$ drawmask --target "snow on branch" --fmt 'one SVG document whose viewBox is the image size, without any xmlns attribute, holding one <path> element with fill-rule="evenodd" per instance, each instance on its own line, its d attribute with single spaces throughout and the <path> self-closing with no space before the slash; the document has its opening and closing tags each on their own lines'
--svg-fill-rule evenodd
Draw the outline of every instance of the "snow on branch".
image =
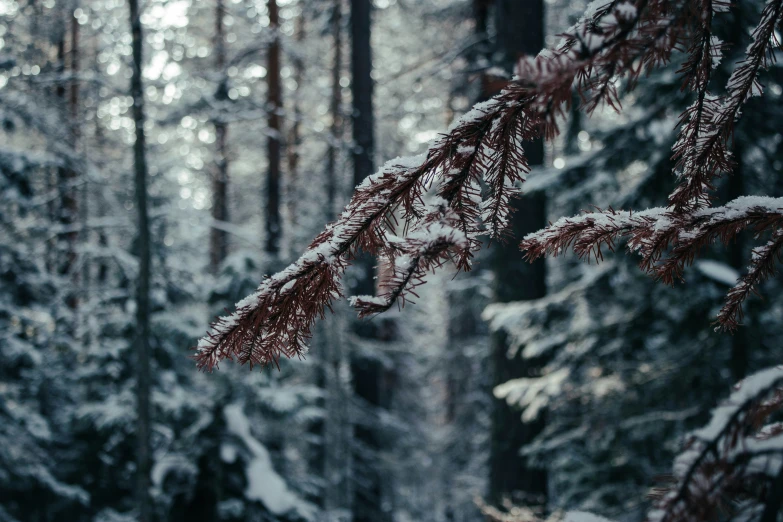
<svg viewBox="0 0 783 522">
<path fill-rule="evenodd" d="M 252 365 L 276 363 L 281 356 L 295 357 L 304 355 L 313 323 L 343 293 L 339 280 L 358 251 L 396 259 L 395 272 L 378 297 L 361 297 L 351 300 L 363 317 L 391 307 L 412 286 L 421 283 L 424 273 L 441 265 L 450 256 L 460 270 L 469 270 L 472 253 L 481 246 L 477 236 L 484 231 L 494 237 L 503 237 L 512 209 L 511 201 L 529 169 L 520 143 L 558 134 L 556 121 L 570 105 L 572 84 L 579 85 L 589 111 L 602 103 L 618 106 L 613 82 L 618 75 L 639 76 L 643 65 L 653 65 L 672 53 L 674 39 L 667 36 L 678 24 L 670 22 L 661 25 L 659 15 L 667 10 L 671 2 L 660 0 L 639 0 L 635 2 L 606 2 L 567 32 L 558 48 L 523 62 L 520 67 L 520 76 L 495 98 L 477 105 L 457 122 L 450 132 L 432 143 L 424 156 L 393 160 L 359 186 L 343 214 L 314 240 L 306 252 L 286 269 L 262 282 L 257 291 L 236 304 L 236 312 L 216 320 L 205 338 L 199 341 L 195 358 L 200 368 L 210 370 L 225 358 Z M 423 203 L 423 193 L 435 185 L 448 210 L 435 222 Z M 407 236 L 398 239 L 390 233 L 392 214 L 401 216 Z M 488 188 L 485 195 L 480 194 L 482 179 Z"/>
<path fill-rule="evenodd" d="M 607 210 L 600 210 L 575 217 L 561 219 L 542 230 L 528 235 L 522 241 L 521 248 L 526 251 L 527 258 L 532 260 L 548 255 L 558 257 L 571 247 L 580 258 L 602 260 L 604 246 L 614 252 L 616 241 L 621 237 L 626 238 L 628 250 L 642 255 L 641 268 L 669 285 L 681 278 L 685 267 L 691 265 L 702 249 L 718 240 L 726 244 L 742 230 L 750 229 L 758 235 L 774 229 L 770 242 L 755 251 L 749 271 L 729 293 L 724 307 L 718 316 L 720 327 L 731 330 L 737 327 L 741 312 L 741 304 L 757 284 L 772 274 L 783 243 L 780 228 L 783 223 L 783 198 L 747 196 L 738 198 L 721 207 L 708 207 L 689 213 L 679 213 L 671 208 L 654 208 L 639 212 Z"/>
<path fill-rule="evenodd" d="M 434 271 L 454 256 L 458 258 L 466 258 L 469 254 L 469 242 L 466 235 L 456 226 L 457 220 L 453 211 L 443 208 L 439 212 L 434 214 L 420 226 L 402 238 L 389 235 L 390 249 L 389 253 L 392 266 L 392 275 L 380 284 L 380 296 L 356 296 L 350 298 L 350 304 L 358 310 L 360 318 L 375 315 L 386 311 L 400 301 L 404 307 L 407 293 L 418 297 L 413 288 L 423 283 L 427 272 Z"/>
<path fill-rule="evenodd" d="M 764 90 L 758 80 L 759 71 L 768 69 L 774 58 L 772 51 L 781 46 L 775 31 L 783 15 L 783 0 L 769 0 L 762 13 L 760 22 L 752 33 L 753 41 L 746 51 L 745 56 L 731 76 L 726 87 L 726 94 L 720 98 L 709 96 L 706 92 L 706 81 L 710 80 L 707 71 L 699 67 L 699 61 L 692 55 L 684 68 L 688 74 L 687 84 L 699 92 L 699 100 L 683 115 L 683 131 L 673 150 L 676 161 L 675 171 L 681 182 L 670 197 L 670 203 L 679 211 L 706 205 L 709 201 L 709 192 L 714 189 L 713 180 L 722 173 L 731 171 L 733 164 L 728 146 L 733 134 L 734 125 L 746 101 L 754 96 L 760 96 Z M 705 61 L 708 55 L 714 58 L 719 57 L 720 44 L 706 41 L 704 37 L 702 57 Z M 694 60 L 698 61 L 691 68 L 687 66 Z M 712 2 L 703 1 L 696 3 L 707 4 Z"/>
<path fill-rule="evenodd" d="M 769 417 L 783 407 L 783 366 L 765 370 L 748 377 L 737 386 L 729 399 L 713 411 L 711 420 L 706 426 L 690 434 L 683 452 L 674 461 L 672 485 L 654 493 L 655 505 L 648 517 L 650 522 L 688 522 L 694 520 L 733 519 L 772 521 L 776 520 L 779 499 L 774 484 L 783 478 L 783 424 L 768 422 Z"/>
<path fill-rule="evenodd" d="M 591 3 L 585 16 L 564 34 L 559 46 L 520 61 L 517 77 L 497 96 L 474 107 L 420 157 L 393 160 L 359 186 L 343 214 L 315 239 L 303 256 L 281 272 L 265 280 L 255 293 L 237 303 L 235 313 L 217 320 L 198 345 L 198 367 L 210 370 L 223 358 L 264 365 L 277 362 L 281 356 L 303 356 L 314 322 L 342 293 L 340 279 L 359 250 L 391 261 L 393 276 L 380 287 L 380 295 L 359 297 L 350 300 L 362 316 L 380 313 L 403 300 L 427 273 L 452 258 L 459 270 L 469 270 L 482 233 L 501 239 L 507 232 L 513 201 L 529 170 L 521 143 L 541 138 L 552 139 L 559 133 L 557 121 L 570 106 L 574 85 L 582 98 L 582 109 L 589 113 L 602 103 L 620 110 L 616 80 L 625 76 L 631 89 L 643 72 L 667 62 L 676 49 L 685 49 L 688 57 L 680 71 L 685 89 L 695 91 L 697 99 L 681 118 L 682 129 L 673 150 L 680 183 L 670 197 L 670 206 L 641 212 L 598 211 L 560 221 L 521 242 L 530 259 L 560 253 L 572 245 L 579 256 L 601 259 L 603 246 L 613 251 L 616 239 L 627 236 L 629 248 L 642 254 L 642 268 L 668 284 L 678 279 L 703 247 L 719 239 L 725 242 L 747 227 L 760 234 L 780 229 L 783 204 L 770 198 L 740 198 L 722 207 L 709 208 L 712 179 L 731 168 L 729 144 L 734 123 L 749 96 L 762 93 L 756 76 L 771 63 L 773 48 L 779 45 L 774 31 L 783 13 L 783 0 L 769 0 L 752 35 L 753 41 L 728 83 L 726 95 L 718 98 L 707 91 L 712 70 L 721 58 L 722 44 L 712 33 L 713 17 L 730 9 L 727 0 L 697 0 L 689 2 L 668 0 L 600 1 Z M 782 241 L 776 233 L 770 245 L 757 251 L 748 275 L 732 290 L 718 319 L 723 328 L 733 329 L 741 315 L 741 303 L 759 282 L 770 275 Z M 424 205 L 423 194 L 432 190 L 444 203 L 435 214 Z M 391 232 L 399 217 L 405 230 L 400 238 Z"/>
</svg>

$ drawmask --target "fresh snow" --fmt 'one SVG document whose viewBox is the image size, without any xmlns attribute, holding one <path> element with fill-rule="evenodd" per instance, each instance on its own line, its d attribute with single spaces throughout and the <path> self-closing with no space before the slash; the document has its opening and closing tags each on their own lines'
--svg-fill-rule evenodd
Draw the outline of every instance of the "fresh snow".
<svg viewBox="0 0 783 522">
<path fill-rule="evenodd" d="M 579 511 L 571 511 L 566 513 L 563 522 L 612 522 L 608 519 L 588 512 Z"/>
<path fill-rule="evenodd" d="M 301 502 L 296 495 L 289 490 L 287 484 L 273 468 L 271 458 L 267 449 L 252 435 L 249 421 L 243 410 L 242 404 L 234 404 L 226 405 L 223 411 L 228 431 L 236 436 L 243 442 L 250 454 L 250 459 L 246 471 L 248 484 L 245 493 L 248 499 L 261 501 L 274 515 L 283 515 L 295 509 Z M 222 450 L 221 456 L 230 460 L 233 452 Z"/>
<path fill-rule="evenodd" d="M 744 404 L 776 386 L 783 386 L 783 365 L 763 370 L 748 377 L 738 384 L 737 388 L 725 402 L 713 411 L 711 421 L 705 426 L 692 434 L 699 439 L 707 441 L 715 439 L 723 430 L 735 414 Z"/>
<path fill-rule="evenodd" d="M 740 276 L 739 272 L 735 269 L 724 263 L 706 259 L 704 260 L 697 260 L 694 264 L 695 268 L 706 277 L 713 280 L 728 286 L 734 286 L 737 282 Z"/>
</svg>

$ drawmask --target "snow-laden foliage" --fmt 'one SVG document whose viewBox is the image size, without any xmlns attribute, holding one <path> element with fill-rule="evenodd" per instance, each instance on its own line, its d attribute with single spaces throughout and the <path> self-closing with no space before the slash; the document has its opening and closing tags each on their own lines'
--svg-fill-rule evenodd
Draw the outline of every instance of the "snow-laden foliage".
<svg viewBox="0 0 783 522">
<path fill-rule="evenodd" d="M 770 54 L 777 45 L 774 29 L 782 14 L 780 1 L 768 2 L 753 33 L 753 43 L 728 81 L 725 97 L 708 97 L 706 89 L 719 47 L 711 32 L 713 15 L 726 12 L 725 2 L 677 2 L 644 0 L 634 3 L 610 2 L 593 5 L 585 17 L 567 32 L 559 45 L 519 64 L 519 75 L 500 95 L 478 105 L 458 120 L 448 134 L 433 142 L 425 156 L 393 160 L 357 188 L 354 197 L 339 219 L 327 227 L 297 262 L 262 283 L 256 293 L 237 303 L 236 312 L 217 321 L 198 345 L 199 367 L 211 369 L 222 359 L 237 357 L 241 363 L 269 364 L 283 355 L 291 357 L 304 355 L 312 324 L 341 293 L 339 280 L 351 258 L 360 250 L 394 260 L 399 256 L 389 239 L 387 226 L 396 210 L 408 230 L 427 217 L 421 197 L 431 186 L 455 214 L 456 224 L 470 242 L 470 250 L 454 244 L 450 249 L 460 270 L 470 268 L 471 251 L 480 245 L 476 237 L 483 229 L 492 236 L 502 236 L 517 182 L 523 182 L 528 168 L 520 142 L 541 137 L 552 140 L 558 133 L 557 119 L 570 104 L 572 84 L 579 90 L 585 111 L 592 112 L 602 103 L 620 109 L 615 79 L 627 77 L 633 85 L 642 73 L 670 60 L 679 44 L 690 42 L 690 56 L 680 71 L 686 88 L 695 91 L 701 104 L 688 110 L 681 122 L 682 134 L 673 149 L 679 181 L 668 208 L 637 213 L 617 213 L 613 208 L 585 218 L 575 218 L 524 239 L 522 246 L 531 258 L 560 251 L 575 242 L 583 253 L 600 255 L 599 246 L 611 243 L 618 233 L 629 231 L 632 248 L 642 250 L 642 268 L 672 282 L 702 247 L 718 238 L 727 241 L 740 231 L 756 225 L 756 232 L 775 230 L 780 212 L 775 204 L 757 206 L 736 202 L 728 208 L 705 208 L 715 178 L 732 167 L 728 148 L 736 118 L 752 92 L 757 93 L 757 75 L 771 64 Z M 735 328 L 741 304 L 755 283 L 768 273 L 778 250 L 774 243 L 763 251 L 741 287 L 731 292 L 719 320 L 725 328 Z M 385 297 L 388 305 L 375 304 L 369 311 L 384 309 L 405 292 L 405 277 Z M 486 195 L 480 196 L 479 179 L 487 185 Z M 661 258 L 673 242 L 675 246 L 662 262 Z M 441 250 L 429 253 L 433 260 L 441 256 Z M 361 306 L 370 302 L 362 299 L 353 301 Z"/>
<path fill-rule="evenodd" d="M 225 357 L 265 364 L 283 355 L 302 355 L 314 321 L 343 292 L 338 282 L 348 262 L 360 251 L 370 251 L 395 266 L 399 222 L 405 232 L 420 230 L 425 215 L 424 196 L 432 192 L 445 201 L 474 251 L 481 233 L 502 237 L 512 198 L 530 171 L 519 143 L 540 137 L 552 140 L 558 135 L 558 119 L 571 102 L 571 86 L 576 88 L 588 113 L 605 104 L 619 110 L 621 101 L 642 79 L 674 60 L 678 77 L 668 67 L 649 82 L 668 94 L 677 82 L 692 99 L 680 107 L 679 136 L 666 139 L 673 116 L 665 105 L 632 113 L 633 122 L 606 141 L 673 144 L 669 166 L 666 151 L 644 157 L 644 151 L 609 183 L 621 186 L 620 206 L 648 204 L 634 211 L 615 210 L 616 200 L 595 211 L 555 221 L 550 227 L 524 238 L 522 245 L 531 259 L 561 253 L 572 245 L 582 258 L 602 260 L 602 246 L 613 250 L 618 239 L 625 238 L 631 251 L 641 255 L 643 270 L 670 284 L 683 279 L 686 268 L 716 242 L 728 243 L 744 232 L 764 237 L 753 253 L 747 275 L 739 277 L 717 317 L 720 329 L 736 329 L 743 316 L 741 307 L 756 286 L 773 273 L 781 242 L 778 231 L 783 208 L 776 196 L 748 196 L 745 188 L 724 198 L 721 176 L 741 167 L 742 155 L 733 150 L 743 112 L 753 109 L 763 73 L 772 67 L 782 3 L 771 0 L 757 10 L 720 1 L 690 2 L 593 2 L 582 20 L 570 29 L 557 47 L 521 62 L 517 76 L 499 95 L 468 112 L 421 157 L 395 160 L 359 188 L 344 214 L 320 235 L 297 263 L 268 280 L 228 318 L 217 322 L 199 345 L 198 360 L 208 369 Z M 660 323 L 647 321 L 647 305 L 634 306 L 617 296 L 617 313 L 589 313 L 596 287 L 615 287 L 609 271 L 586 278 L 581 285 L 534 304 L 488 310 L 487 318 L 527 316 L 517 345 L 523 357 L 557 357 L 541 376 L 524 377 L 496 388 L 494 393 L 522 407 L 522 421 L 529 421 L 546 412 L 550 431 L 525 452 L 542 454 L 548 441 L 557 449 L 584 443 L 595 463 L 610 461 L 604 477 L 587 478 L 596 468 L 586 467 L 578 474 L 578 451 L 565 454 L 553 466 L 565 492 L 560 500 L 575 507 L 645 510 L 640 491 L 676 447 L 678 437 L 727 380 L 719 371 L 700 376 L 713 388 L 672 399 L 671 366 L 681 342 L 699 343 L 699 350 L 686 352 L 694 371 L 703 369 L 709 345 L 731 351 L 731 370 L 740 374 L 749 366 L 741 362 L 743 347 L 728 340 L 708 340 L 700 329 L 681 336 L 695 318 L 706 324 L 705 307 L 713 303 L 719 288 L 714 282 L 700 281 L 702 290 L 682 293 L 676 311 L 662 302 L 651 307 L 661 314 Z M 611 436 L 591 440 L 590 429 L 577 425 L 569 433 L 563 428 L 586 414 L 567 406 L 566 397 L 607 406 Z M 754 14 L 748 47 L 728 50 L 723 33 L 733 9 Z M 645 455 L 646 464 L 635 469 L 636 460 L 611 461 L 608 452 L 624 453 L 614 442 L 621 440 L 667 445 L 664 457 Z M 627 378 L 643 380 L 646 372 L 665 375 L 658 390 L 633 407 Z M 404 284 L 377 296 L 352 299 L 361 311 L 383 312 L 404 292 Z M 698 271 L 722 285 L 740 267 L 700 263 Z M 555 193 L 566 173 L 550 173 L 548 180 L 535 181 L 536 171 L 526 183 Z M 456 242 L 450 248 L 459 269 L 470 269 L 472 253 Z M 573 184 L 573 192 L 597 193 L 603 180 L 576 173 L 593 187 Z M 673 192 L 649 189 L 666 172 L 676 174 Z M 637 350 L 640 345 L 651 351 L 668 345 L 673 347 L 652 364 Z M 582 292 L 582 322 L 570 317 L 573 292 Z M 629 489 L 614 485 L 611 472 L 622 465 Z M 756 129 L 758 139 L 749 149 L 773 135 L 775 130 Z M 639 325 L 636 344 L 627 342 L 633 334 L 622 321 Z M 607 156 L 621 149 L 606 148 L 587 160 Z M 615 281 L 639 281 L 620 270 Z M 649 172 L 645 179 L 633 179 L 638 170 Z M 639 291 L 628 298 L 641 301 Z M 730 44 L 743 44 L 742 35 Z M 682 326 L 667 332 L 673 322 Z M 535 324 L 548 318 L 553 324 Z"/>
</svg>

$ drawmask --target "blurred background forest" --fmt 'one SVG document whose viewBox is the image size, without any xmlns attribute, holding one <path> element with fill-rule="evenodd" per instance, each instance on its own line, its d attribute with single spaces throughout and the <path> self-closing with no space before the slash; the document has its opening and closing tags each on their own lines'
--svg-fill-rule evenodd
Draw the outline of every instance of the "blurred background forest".
<svg viewBox="0 0 783 522">
<path fill-rule="evenodd" d="M 144 0 L 0 0 L 0 522 L 256 521 L 461 522 L 484 520 L 528 520 L 531 513 L 549 516 L 563 509 L 585 509 L 624 522 L 644 519 L 648 492 L 669 469 L 686 431 L 701 424 L 736 380 L 779 359 L 783 327 L 778 282 L 746 306 L 745 327 L 732 336 L 714 332 L 709 325 L 749 254 L 742 239 L 697 261 L 685 288 L 662 286 L 637 271 L 634 260 L 619 256 L 595 267 L 568 256 L 527 265 L 513 243 L 486 248 L 470 275 L 436 274 L 406 310 L 359 322 L 342 306 L 318 325 L 308 358 L 259 371 L 226 363 L 211 374 L 199 373 L 189 355 L 211 320 L 291 261 L 346 203 L 354 186 L 387 159 L 425 152 L 427 145 L 470 107 L 503 89 L 518 57 L 550 45 L 588 6 L 578 0 Z M 533 168 L 513 227 L 518 236 L 591 205 L 636 208 L 665 204 L 671 181 L 670 151 L 679 115 L 686 105 L 675 62 L 644 79 L 632 93 L 623 95 L 623 115 L 606 108 L 589 120 L 575 111 L 562 122 L 564 135 L 553 143 L 526 145 Z M 766 81 L 767 97 L 749 101 L 735 138 L 736 173 L 718 188 L 722 202 L 749 193 L 783 197 L 783 139 L 775 122 L 782 121 L 783 68 L 773 66 Z M 745 0 L 718 24 L 722 39 L 731 45 L 716 74 L 723 84 L 765 2 Z M 348 280 L 349 292 L 372 293 L 372 272 L 363 262 Z M 140 11 L 137 33 L 130 30 L 133 6 Z M 135 66 L 144 73 L 130 86 Z"/>
</svg>

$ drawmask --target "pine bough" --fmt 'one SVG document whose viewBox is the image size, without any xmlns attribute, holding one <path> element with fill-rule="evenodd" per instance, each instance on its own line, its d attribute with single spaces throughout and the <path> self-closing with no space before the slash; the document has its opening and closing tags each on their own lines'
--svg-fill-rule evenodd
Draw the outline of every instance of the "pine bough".
<svg viewBox="0 0 783 522">
<path fill-rule="evenodd" d="M 595 0 L 579 22 L 565 33 L 558 47 L 521 61 L 515 79 L 497 96 L 474 107 L 419 157 L 393 159 L 358 187 L 343 214 L 314 240 L 306 252 L 285 270 L 263 281 L 255 293 L 237 303 L 235 313 L 218 319 L 198 345 L 195 357 L 200 368 L 211 371 L 223 358 L 253 365 L 277 364 L 280 357 L 304 356 L 313 324 L 342 295 L 341 277 L 360 250 L 388 261 L 391 276 L 382 282 L 377 296 L 356 296 L 349 300 L 363 318 L 404 304 L 429 272 L 452 260 L 459 270 L 470 270 L 473 254 L 480 246 L 479 235 L 505 239 L 513 201 L 530 169 L 520 143 L 541 138 L 551 140 L 559 133 L 557 121 L 570 107 L 573 86 L 580 93 L 582 109 L 590 113 L 603 104 L 621 110 L 616 85 L 621 78 L 633 89 L 642 74 L 668 62 L 676 51 L 685 49 L 686 57 L 679 71 L 683 89 L 693 93 L 695 100 L 680 118 L 680 133 L 672 149 L 676 182 L 667 207 L 636 212 L 607 209 L 562 219 L 522 239 L 521 248 L 531 260 L 547 255 L 558 256 L 571 247 L 581 258 L 601 260 L 603 246 L 613 251 L 619 238 L 625 238 L 628 250 L 641 256 L 641 269 L 668 284 L 677 280 L 703 248 L 717 241 L 728 242 L 743 230 L 751 230 L 762 242 L 754 251 L 748 271 L 729 292 L 716 320 L 717 328 L 733 331 L 742 320 L 742 303 L 759 284 L 773 274 L 783 246 L 783 199 L 744 196 L 721 206 L 711 206 L 717 177 L 731 172 L 734 164 L 730 149 L 734 127 L 748 98 L 763 94 L 759 74 L 771 65 L 783 11 L 783 0 L 768 0 L 752 33 L 752 42 L 720 95 L 709 92 L 713 71 L 721 59 L 724 45 L 713 33 L 713 20 L 731 9 L 728 0 Z M 706 520 L 711 514 L 692 511 L 717 507 L 713 500 L 759 474 L 764 456 L 764 472 L 779 481 L 781 451 L 777 424 L 754 436 L 748 433 L 763 413 L 780 406 L 780 376 L 750 389 L 774 395 L 764 403 L 746 390 L 702 433 L 695 434 L 688 451 L 675 466 L 675 488 L 660 496 L 655 521 Z M 435 192 L 437 197 L 425 204 L 425 193 Z M 754 493 L 765 497 L 764 487 Z"/>
</svg>

